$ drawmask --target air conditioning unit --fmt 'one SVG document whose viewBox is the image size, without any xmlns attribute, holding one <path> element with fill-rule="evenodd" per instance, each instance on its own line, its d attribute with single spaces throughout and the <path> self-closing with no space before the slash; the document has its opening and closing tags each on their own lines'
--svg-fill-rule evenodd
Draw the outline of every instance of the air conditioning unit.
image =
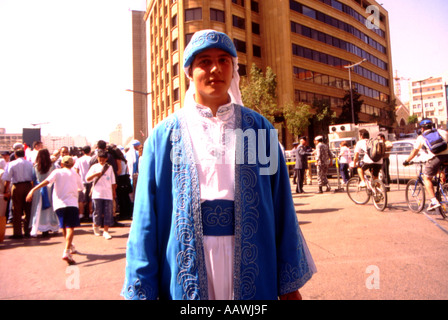
<svg viewBox="0 0 448 320">
<path fill-rule="evenodd" d="M 330 133 L 336 132 L 340 132 L 353 131 L 354 129 L 352 125 L 353 124 L 339 124 L 341 125 L 336 125 L 330 126 Z"/>
</svg>

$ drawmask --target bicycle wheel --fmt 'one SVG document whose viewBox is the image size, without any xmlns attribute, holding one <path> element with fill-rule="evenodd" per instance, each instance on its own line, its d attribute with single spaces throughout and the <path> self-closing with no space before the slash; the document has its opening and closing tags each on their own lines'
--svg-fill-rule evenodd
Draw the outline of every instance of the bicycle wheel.
<svg viewBox="0 0 448 320">
<path fill-rule="evenodd" d="M 440 214 L 441 214 L 444 219 L 447 219 L 448 213 L 448 183 L 447 183 L 442 186 L 442 192 L 439 191 L 436 195 L 436 196 L 439 201 L 441 205 L 441 206 L 439 209 Z"/>
<path fill-rule="evenodd" d="M 384 211 L 387 206 L 387 192 L 386 188 L 384 184 L 381 180 L 374 180 L 372 183 L 373 192 L 372 196 L 374 205 L 377 210 L 380 211 Z"/>
<path fill-rule="evenodd" d="M 348 181 L 346 185 L 347 193 L 350 199 L 355 203 L 361 205 L 365 204 L 369 201 L 370 197 L 370 196 L 367 192 L 367 188 L 360 188 L 359 186 L 360 178 L 358 177 L 353 177 Z"/>
<path fill-rule="evenodd" d="M 424 208 L 426 199 L 424 186 L 421 182 L 416 179 L 412 179 L 407 182 L 405 194 L 406 198 L 406 202 L 410 210 L 417 213 L 421 212 Z"/>
</svg>

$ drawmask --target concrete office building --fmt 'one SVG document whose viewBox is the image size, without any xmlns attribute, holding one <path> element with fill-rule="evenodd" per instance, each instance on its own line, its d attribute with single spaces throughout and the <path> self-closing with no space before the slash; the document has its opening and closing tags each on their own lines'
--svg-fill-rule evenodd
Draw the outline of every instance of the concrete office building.
<svg viewBox="0 0 448 320">
<path fill-rule="evenodd" d="M 364 102 L 359 119 L 363 122 L 377 121 L 386 126 L 394 111 L 390 104 L 394 97 L 393 79 L 390 46 L 388 13 L 375 0 L 152 0 L 148 0 L 146 16 L 149 44 L 151 90 L 152 127 L 181 107 L 188 82 L 182 71 L 183 51 L 194 32 L 203 29 L 214 29 L 225 32 L 233 39 L 238 52 L 241 76 L 248 74 L 253 63 L 265 70 L 269 65 L 277 76 L 278 106 L 291 102 L 304 102 L 311 103 L 316 99 L 329 101 L 338 115 L 341 111 L 342 99 L 349 88 L 349 71 L 343 67 L 365 60 L 361 65 L 351 68 L 352 84 L 362 95 Z M 286 143 L 289 148 L 291 141 L 288 137 Z"/>
<path fill-rule="evenodd" d="M 448 76 L 440 76 L 436 77 L 432 77 L 424 80 L 416 80 L 412 79 L 410 82 L 410 113 L 417 116 L 420 121 L 423 118 L 429 118 L 439 127 L 445 129 L 447 125 L 448 114 L 447 111 L 447 93 Z"/>
</svg>

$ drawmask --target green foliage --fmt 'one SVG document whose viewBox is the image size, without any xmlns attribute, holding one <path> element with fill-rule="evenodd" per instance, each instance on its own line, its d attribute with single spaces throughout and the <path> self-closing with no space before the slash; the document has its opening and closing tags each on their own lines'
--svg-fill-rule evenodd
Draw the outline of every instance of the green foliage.
<svg viewBox="0 0 448 320">
<path fill-rule="evenodd" d="M 289 103 L 284 106 L 283 110 L 283 114 L 286 121 L 286 126 L 290 133 L 295 136 L 299 136 L 304 134 L 308 128 L 311 123 L 310 119 L 314 116 L 311 112 L 311 108 L 308 104 L 302 103 L 297 104 Z"/>
<path fill-rule="evenodd" d="M 253 63 L 250 73 L 250 78 L 241 78 L 241 93 L 244 106 L 252 109 L 266 117 L 273 125 L 275 121 L 275 114 L 277 106 L 276 99 L 277 99 L 276 94 L 277 83 L 275 74 L 269 66 L 264 75 L 262 70 Z"/>
<path fill-rule="evenodd" d="M 410 115 L 408 118 L 408 124 L 414 124 L 418 122 L 418 116 L 416 115 Z"/>
<path fill-rule="evenodd" d="M 314 129 L 315 135 L 323 135 L 325 136 L 328 132 L 328 127 L 333 124 L 337 118 L 336 112 L 332 111 L 329 101 L 325 100 L 315 100 L 313 103 L 313 108 L 315 112 L 312 122 Z"/>
</svg>

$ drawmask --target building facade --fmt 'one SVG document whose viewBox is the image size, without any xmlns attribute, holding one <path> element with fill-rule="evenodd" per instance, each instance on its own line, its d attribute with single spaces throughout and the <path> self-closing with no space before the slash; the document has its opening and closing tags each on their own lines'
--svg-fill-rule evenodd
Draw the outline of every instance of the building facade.
<svg viewBox="0 0 448 320">
<path fill-rule="evenodd" d="M 342 110 L 342 100 L 349 89 L 349 72 L 346 66 L 363 61 L 363 63 L 351 69 L 352 86 L 361 94 L 364 101 L 359 118 L 361 122 L 383 121 L 384 126 L 395 110 L 391 105 L 394 98 L 394 90 L 390 44 L 388 13 L 375 0 L 162 0 L 148 0 L 146 15 L 149 43 L 151 90 L 152 127 L 181 107 L 188 82 L 182 71 L 183 51 L 194 32 L 204 29 L 213 29 L 224 32 L 232 38 L 237 49 L 241 76 L 247 75 L 253 63 L 263 70 L 270 66 L 277 77 L 278 106 L 293 102 L 311 103 L 315 100 L 327 100 L 338 115 Z M 292 141 L 287 141 L 288 148 Z"/>
<path fill-rule="evenodd" d="M 433 77 L 423 80 L 410 80 L 410 110 L 411 114 L 416 115 L 418 119 L 427 118 L 431 119 L 437 126 L 445 129 L 447 125 L 448 114 L 447 111 L 447 92 L 448 76 L 440 76 L 438 77 Z"/>
</svg>

